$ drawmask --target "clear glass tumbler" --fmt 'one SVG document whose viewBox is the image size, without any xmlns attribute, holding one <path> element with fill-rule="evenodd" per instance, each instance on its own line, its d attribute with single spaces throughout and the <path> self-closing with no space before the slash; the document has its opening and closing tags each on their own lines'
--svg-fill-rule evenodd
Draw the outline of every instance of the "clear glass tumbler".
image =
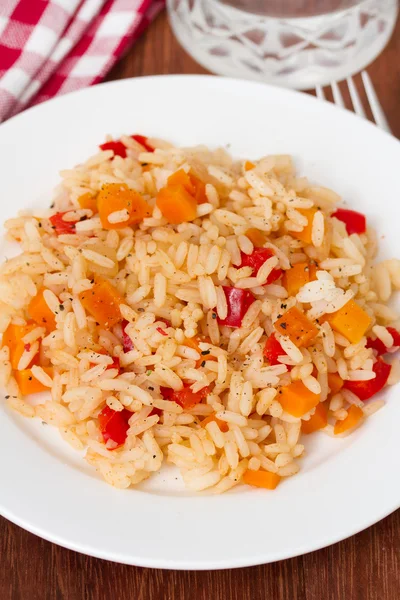
<svg viewBox="0 0 400 600">
<path fill-rule="evenodd" d="M 362 69 L 380 53 L 390 38 L 397 17 L 398 7 L 397 0 L 168 0 L 170 20 L 176 37 L 189 54 L 207 69 L 222 75 L 258 80 L 278 85 L 300 89 L 308 89 L 318 84 L 324 85 L 333 80 L 340 80 Z"/>
</svg>

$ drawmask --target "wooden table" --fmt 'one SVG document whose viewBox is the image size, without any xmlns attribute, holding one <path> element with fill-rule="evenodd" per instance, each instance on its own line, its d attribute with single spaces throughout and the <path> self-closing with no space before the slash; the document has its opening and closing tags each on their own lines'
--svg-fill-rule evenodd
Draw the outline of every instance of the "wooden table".
<svg viewBox="0 0 400 600">
<path fill-rule="evenodd" d="M 132 600 L 398 600 L 400 596 L 400 510 L 376 525 L 349 539 L 328 548 L 300 557 L 264 566 L 226 571 L 197 572 L 162 571 L 124 566 L 88 557 L 58 547 L 22 530 L 4 519 L 0 519 L 0 600 L 89 600 L 93 599 Z M 109 75 L 109 80 L 134 76 L 173 73 L 205 73 L 203 69 L 198 65 L 179 47 L 170 30 L 165 15 L 160 15 L 142 38 Z M 394 134 L 400 137 L 400 20 L 392 40 L 381 56 L 368 68 Z"/>
</svg>

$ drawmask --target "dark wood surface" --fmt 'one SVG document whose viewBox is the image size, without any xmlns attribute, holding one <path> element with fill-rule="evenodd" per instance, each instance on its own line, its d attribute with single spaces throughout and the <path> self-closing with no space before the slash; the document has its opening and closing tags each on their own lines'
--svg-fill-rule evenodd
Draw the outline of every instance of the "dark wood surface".
<svg viewBox="0 0 400 600">
<path fill-rule="evenodd" d="M 349 539 L 328 548 L 300 557 L 264 566 L 226 571 L 202 572 L 163 571 L 125 566 L 84 556 L 49 543 L 19 528 L 4 519 L 0 519 L 0 600 L 155 600 L 400 600 L 400 510 L 375 525 Z M 163 14 L 159 16 L 142 38 L 109 75 L 109 80 L 134 76 L 173 73 L 205 73 L 203 69 L 181 50 L 174 38 Z M 368 69 L 394 134 L 400 137 L 400 21 L 392 40 L 381 56 Z M 28 501 L 34 490 L 27 490 Z M 347 510 L 344 505 L 339 511 Z"/>
</svg>

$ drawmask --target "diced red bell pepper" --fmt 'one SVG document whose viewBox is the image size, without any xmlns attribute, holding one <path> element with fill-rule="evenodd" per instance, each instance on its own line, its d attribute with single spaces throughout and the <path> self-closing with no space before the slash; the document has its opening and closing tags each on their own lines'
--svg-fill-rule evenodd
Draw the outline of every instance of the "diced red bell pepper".
<svg viewBox="0 0 400 600">
<path fill-rule="evenodd" d="M 118 357 L 112 357 L 113 362 L 109 365 L 108 365 L 106 370 L 111 369 L 117 369 L 119 373 L 120 371 L 120 361 Z"/>
<path fill-rule="evenodd" d="M 240 267 L 251 267 L 253 270 L 252 276 L 256 276 L 259 270 L 264 263 L 275 254 L 273 252 L 270 248 L 254 248 L 254 249 L 251 255 L 247 255 L 241 251 L 241 262 Z M 272 270 L 265 284 L 266 285 L 271 284 L 282 276 L 283 271 L 279 268 Z"/>
<path fill-rule="evenodd" d="M 155 415 L 160 416 L 161 416 L 162 412 L 162 410 L 154 407 L 151 412 L 150 412 L 148 416 L 150 417 Z"/>
<path fill-rule="evenodd" d="M 111 409 L 107 404 L 98 415 L 99 427 L 102 432 L 106 427 L 108 423 L 114 415 L 115 411 Z"/>
<path fill-rule="evenodd" d="M 396 328 L 391 327 L 387 327 L 388 332 L 392 335 L 393 339 L 393 347 L 400 347 L 400 332 L 395 329 Z"/>
<path fill-rule="evenodd" d="M 127 149 L 125 145 L 119 140 L 112 140 L 104 143 L 99 146 L 101 150 L 112 150 L 114 153 L 114 155 L 124 158 L 127 156 Z M 147 138 L 144 136 L 135 134 L 131 136 L 134 140 L 141 144 L 148 152 L 153 152 L 154 148 L 147 143 Z"/>
<path fill-rule="evenodd" d="M 185 385 L 183 389 L 179 391 L 175 391 L 170 388 L 160 387 L 161 394 L 165 400 L 173 401 L 180 405 L 184 410 L 188 410 L 192 408 L 206 398 L 209 392 L 209 388 L 205 387 L 198 392 L 194 393 L 188 385 Z"/>
<path fill-rule="evenodd" d="M 106 150 L 112 150 L 114 153 L 114 155 L 124 158 L 127 156 L 127 149 L 125 145 L 120 141 L 118 140 L 114 140 L 116 141 L 111 141 L 104 143 L 99 146 L 101 150 L 105 151 Z"/>
<path fill-rule="evenodd" d="M 400 331 L 398 331 L 393 327 L 388 327 L 386 328 L 392 337 L 393 339 L 393 347 L 396 346 L 400 346 Z"/>
<path fill-rule="evenodd" d="M 160 386 L 160 392 L 164 400 L 171 400 L 172 397 L 174 393 L 174 390 L 171 388 Z"/>
<path fill-rule="evenodd" d="M 122 335 L 123 347 L 124 353 L 128 352 L 134 349 L 134 345 L 131 339 L 125 330 L 128 324 L 130 323 L 126 320 L 123 320 L 121 324 L 122 328 Z"/>
<path fill-rule="evenodd" d="M 386 353 L 387 349 L 383 342 L 378 338 L 374 339 L 370 338 L 367 338 L 366 348 L 371 348 L 377 351 L 377 355 L 379 356 Z"/>
<path fill-rule="evenodd" d="M 273 332 L 267 340 L 265 344 L 263 353 L 265 358 L 266 358 L 270 365 L 274 365 L 281 364 L 278 359 L 278 357 L 286 354 L 278 340 L 276 338 Z"/>
<path fill-rule="evenodd" d="M 168 334 L 165 330 L 160 327 L 158 327 L 157 326 L 156 331 L 159 333 L 164 336 L 168 336 Z"/>
<path fill-rule="evenodd" d="M 393 346 L 389 350 L 379 338 L 374 339 L 370 338 L 367 339 L 366 347 L 371 348 L 377 351 L 377 355 L 379 356 L 386 353 L 390 351 L 394 348 L 400 347 L 400 333 L 395 328 L 391 327 L 387 327 L 387 331 L 392 335 L 393 339 Z"/>
<path fill-rule="evenodd" d="M 367 400 L 383 389 L 388 379 L 391 369 L 391 365 L 385 362 L 380 357 L 372 368 L 376 375 L 374 379 L 366 381 L 352 381 L 346 380 L 344 383 L 344 387 L 354 393 L 359 399 L 363 401 Z"/>
<path fill-rule="evenodd" d="M 126 439 L 129 426 L 128 420 L 132 415 L 132 413 L 126 409 L 118 412 L 113 410 L 108 405 L 101 410 L 98 416 L 99 425 L 105 444 L 109 440 L 111 440 L 118 445 L 116 447 L 123 445 Z"/>
<path fill-rule="evenodd" d="M 149 145 L 147 141 L 149 139 L 146 137 L 141 135 L 135 134 L 136 135 L 132 135 L 131 137 L 140 144 L 149 152 L 154 152 L 154 148 L 150 145 Z"/>
<path fill-rule="evenodd" d="M 274 268 L 269 275 L 265 284 L 263 285 L 268 285 L 273 283 L 279 279 L 282 276 L 283 272 L 280 268 Z"/>
<path fill-rule="evenodd" d="M 365 233 L 366 229 L 366 218 L 363 214 L 356 211 L 351 210 L 347 209 L 339 208 L 336 212 L 330 215 L 345 223 L 346 229 L 348 234 L 350 235 L 354 233 L 358 234 Z"/>
<path fill-rule="evenodd" d="M 223 290 L 226 298 L 228 309 L 226 319 L 219 319 L 219 324 L 231 327 L 240 327 L 244 316 L 255 299 L 252 293 L 248 290 L 236 288 L 235 287 L 223 286 Z"/>
<path fill-rule="evenodd" d="M 120 361 L 118 357 L 111 357 L 113 362 L 108 365 L 107 364 L 106 370 L 111 369 L 118 369 L 118 373 L 120 373 L 121 368 L 120 365 Z M 99 353 L 104 355 L 108 355 L 107 351 L 104 350 L 106 349 L 103 349 L 99 351 Z M 97 364 L 95 363 L 91 363 L 90 362 L 91 366 L 95 366 Z"/>
<path fill-rule="evenodd" d="M 63 217 L 66 213 L 71 211 L 66 211 L 64 212 L 56 213 L 55 215 L 51 216 L 49 220 L 50 220 L 51 224 L 57 235 L 66 234 L 76 234 L 75 228 L 75 224 L 79 221 L 64 221 Z"/>
</svg>

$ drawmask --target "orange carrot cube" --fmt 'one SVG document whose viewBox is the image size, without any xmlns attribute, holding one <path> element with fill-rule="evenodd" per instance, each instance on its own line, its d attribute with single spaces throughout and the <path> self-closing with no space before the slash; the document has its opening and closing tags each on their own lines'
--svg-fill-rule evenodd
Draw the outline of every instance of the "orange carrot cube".
<svg viewBox="0 0 400 600">
<path fill-rule="evenodd" d="M 302 432 L 306 434 L 310 434 L 325 427 L 327 424 L 327 409 L 324 403 L 319 403 L 316 407 L 315 413 L 306 421 L 302 421 L 301 428 Z"/>
<path fill-rule="evenodd" d="M 277 487 L 281 479 L 281 478 L 278 474 L 267 471 L 254 471 L 247 469 L 243 475 L 243 479 L 242 479 L 245 484 L 266 489 L 273 490 Z"/>
<path fill-rule="evenodd" d="M 181 183 L 176 185 L 169 185 L 161 189 L 158 193 L 156 203 L 161 212 L 170 224 L 178 224 L 194 220 L 197 216 L 197 201 L 187 190 Z"/>
<path fill-rule="evenodd" d="M 111 283 L 104 279 L 99 278 L 91 289 L 86 290 L 80 294 L 80 300 L 85 309 L 89 312 L 102 327 L 110 329 L 115 325 L 122 320 L 122 317 L 119 306 L 124 300 L 116 289 Z"/>
<path fill-rule="evenodd" d="M 22 395 L 26 395 L 33 394 L 45 391 L 49 391 L 49 388 L 45 386 L 38 380 L 33 376 L 31 369 L 27 369 L 23 370 L 14 372 L 14 376 L 18 385 L 20 391 Z M 52 377 L 53 375 L 53 367 L 42 367 L 46 374 Z"/>
<path fill-rule="evenodd" d="M 277 331 L 282 334 L 287 335 L 290 339 L 298 348 L 307 346 L 315 338 L 318 333 L 318 329 L 316 327 L 300 310 L 295 307 L 293 307 L 285 312 L 280 318 L 275 321 L 274 326 Z"/>
<path fill-rule="evenodd" d="M 299 379 L 286 386 L 282 387 L 277 397 L 278 400 L 285 412 L 290 414 L 295 417 L 301 417 L 312 409 L 317 406 L 320 400 L 320 394 L 316 394 L 310 391 Z"/>
<path fill-rule="evenodd" d="M 47 304 L 44 298 L 44 292 L 47 288 L 41 287 L 37 293 L 37 295 L 32 298 L 28 306 L 28 312 L 31 317 L 38 325 L 46 328 L 46 332 L 49 333 L 55 329 L 56 325 L 55 316 Z"/>
<path fill-rule="evenodd" d="M 354 300 L 350 300 L 340 309 L 334 313 L 325 315 L 325 320 L 328 321 L 333 329 L 344 336 L 353 344 L 358 343 L 362 338 L 371 325 L 372 322 L 370 317 Z"/>
<path fill-rule="evenodd" d="M 360 422 L 364 416 L 362 409 L 355 405 L 351 405 L 348 410 L 348 414 L 346 418 L 342 420 L 337 420 L 334 427 L 334 434 L 338 435 L 356 427 Z"/>
</svg>

